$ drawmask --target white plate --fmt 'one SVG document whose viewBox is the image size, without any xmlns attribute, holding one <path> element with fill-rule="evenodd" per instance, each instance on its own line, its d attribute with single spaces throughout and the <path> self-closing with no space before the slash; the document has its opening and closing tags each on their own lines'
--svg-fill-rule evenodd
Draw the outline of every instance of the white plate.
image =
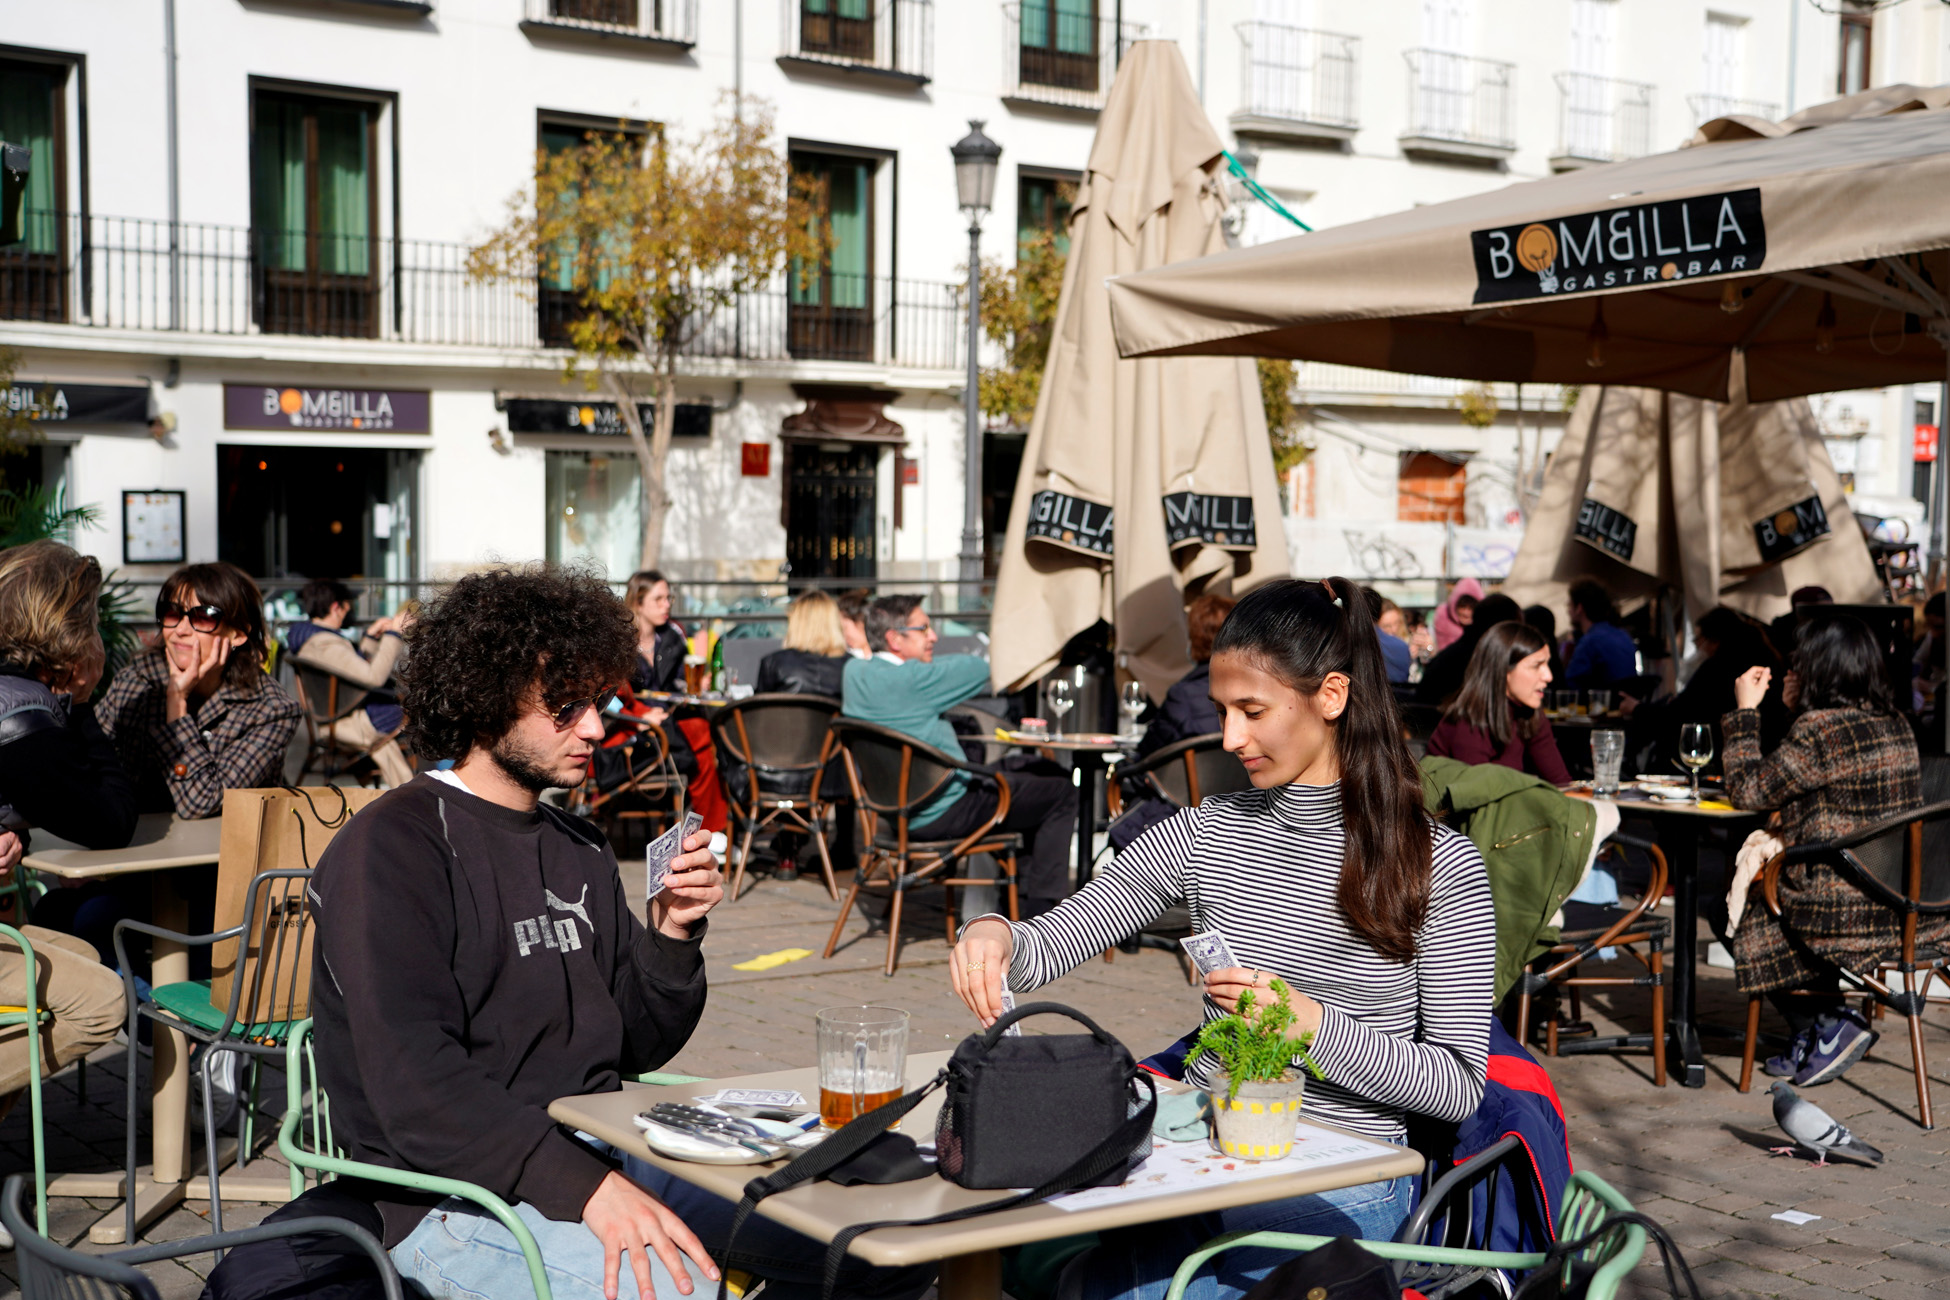
<svg viewBox="0 0 1950 1300">
<path fill-rule="evenodd" d="M 638 1122 L 637 1127 L 646 1144 L 655 1152 L 670 1158 L 705 1164 L 732 1165 L 769 1163 L 810 1148 L 826 1136 L 824 1132 L 817 1131 L 787 1144 L 794 1149 L 785 1156 L 773 1156 L 741 1146 L 721 1146 L 684 1132 L 659 1124 Z"/>
<path fill-rule="evenodd" d="M 1690 785 L 1689 777 L 1673 775 L 1645 775 L 1637 778 L 1637 784 L 1643 787 Z"/>
</svg>

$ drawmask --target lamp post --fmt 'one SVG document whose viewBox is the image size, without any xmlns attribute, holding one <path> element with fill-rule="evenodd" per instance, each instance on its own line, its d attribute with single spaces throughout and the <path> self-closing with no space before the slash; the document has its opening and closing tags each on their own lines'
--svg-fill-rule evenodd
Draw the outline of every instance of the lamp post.
<svg viewBox="0 0 1950 1300">
<path fill-rule="evenodd" d="M 978 361 L 981 221 L 992 205 L 1001 147 L 982 132 L 983 121 L 970 119 L 970 133 L 950 148 L 955 167 L 959 205 L 970 221 L 967 297 L 967 348 L 965 390 L 965 486 L 964 519 L 959 562 L 960 600 L 971 602 L 978 595 L 984 569 L 981 518 L 983 442 L 978 393 L 979 367 Z"/>
</svg>

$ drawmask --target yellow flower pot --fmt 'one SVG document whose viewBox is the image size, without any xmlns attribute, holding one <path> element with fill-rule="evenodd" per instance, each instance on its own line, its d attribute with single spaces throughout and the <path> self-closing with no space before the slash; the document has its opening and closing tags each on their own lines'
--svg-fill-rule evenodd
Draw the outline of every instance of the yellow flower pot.
<svg viewBox="0 0 1950 1300">
<path fill-rule="evenodd" d="M 1224 1081 L 1208 1089 L 1213 1109 L 1214 1145 L 1226 1156 L 1248 1160 L 1278 1160 L 1290 1154 L 1304 1095 L 1304 1076 L 1295 1072 L 1278 1081 L 1246 1082 L 1229 1098 Z"/>
</svg>

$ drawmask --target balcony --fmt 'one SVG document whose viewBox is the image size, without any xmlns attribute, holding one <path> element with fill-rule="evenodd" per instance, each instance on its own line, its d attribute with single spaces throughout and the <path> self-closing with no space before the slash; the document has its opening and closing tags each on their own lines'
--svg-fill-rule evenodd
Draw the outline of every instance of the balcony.
<svg viewBox="0 0 1950 1300">
<path fill-rule="evenodd" d="M 1604 163 L 1642 156 L 1650 152 L 1653 117 L 1653 85 L 1566 71 L 1555 75 L 1561 98 L 1559 150 L 1550 162 L 1554 170 L 1565 171 L 1596 163 Z"/>
<path fill-rule="evenodd" d="M 355 340 L 430 347 L 542 353 L 560 346 L 577 306 L 565 295 L 533 286 L 475 281 L 466 270 L 469 245 L 432 241 L 340 238 L 332 249 L 282 258 L 263 256 L 267 243 L 247 228 L 114 217 L 29 215 L 59 228 L 56 254 L 0 248 L 0 321 L 32 322 L 67 332 L 76 345 L 92 331 Z M 879 278 L 844 284 L 828 275 L 803 288 L 787 280 L 745 295 L 701 324 L 681 351 L 691 359 L 751 363 L 842 362 L 955 371 L 961 366 L 965 309 L 960 286 Z"/>
<path fill-rule="evenodd" d="M 696 41 L 696 0 L 526 0 L 521 29 L 533 39 L 635 44 L 652 51 L 677 53 L 690 49 Z"/>
<path fill-rule="evenodd" d="M 1501 162 L 1514 153 L 1514 64 L 1421 47 L 1404 51 L 1409 99 L 1408 125 L 1398 141 L 1405 154 L 1482 164 Z"/>
<path fill-rule="evenodd" d="M 1261 22 L 1247 22 L 1237 27 L 1242 43 L 1242 105 L 1229 119 L 1236 134 L 1339 145 L 1352 139 L 1357 129 L 1357 78 L 1359 37 Z"/>
<path fill-rule="evenodd" d="M 933 0 L 781 0 L 784 31 L 779 65 L 788 72 L 832 73 L 882 79 L 905 88 L 925 85 L 931 78 Z"/>
<path fill-rule="evenodd" d="M 1704 93 L 1686 97 L 1696 127 L 1718 118 L 1730 116 L 1753 116 L 1771 121 L 1778 120 L 1782 111 L 1779 103 L 1738 98 L 1717 94 Z"/>
<path fill-rule="evenodd" d="M 1103 107 L 1122 52 L 1148 30 L 1141 24 L 1125 22 L 1120 29 L 1115 19 L 1101 16 L 1094 2 L 1085 14 L 1061 11 L 1056 0 L 1026 0 L 1003 5 L 1005 24 L 1003 101 L 1014 107 L 1057 108 L 1092 114 Z"/>
</svg>

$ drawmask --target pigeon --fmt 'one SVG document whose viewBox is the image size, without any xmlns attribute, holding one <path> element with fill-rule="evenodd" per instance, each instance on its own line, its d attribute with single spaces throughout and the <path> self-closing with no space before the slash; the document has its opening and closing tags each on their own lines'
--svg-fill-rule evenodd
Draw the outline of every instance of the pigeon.
<svg viewBox="0 0 1950 1300">
<path fill-rule="evenodd" d="M 1884 1154 L 1863 1141 L 1817 1106 L 1799 1097 L 1788 1083 L 1781 1081 L 1773 1084 L 1768 1090 L 1774 1097 L 1773 1110 L 1776 1123 L 1799 1147 L 1814 1150 L 1818 1155 L 1816 1167 L 1826 1167 L 1830 1155 L 1872 1167 L 1882 1165 Z M 1798 1147 L 1780 1147 L 1770 1149 L 1778 1154 L 1795 1154 Z"/>
</svg>

